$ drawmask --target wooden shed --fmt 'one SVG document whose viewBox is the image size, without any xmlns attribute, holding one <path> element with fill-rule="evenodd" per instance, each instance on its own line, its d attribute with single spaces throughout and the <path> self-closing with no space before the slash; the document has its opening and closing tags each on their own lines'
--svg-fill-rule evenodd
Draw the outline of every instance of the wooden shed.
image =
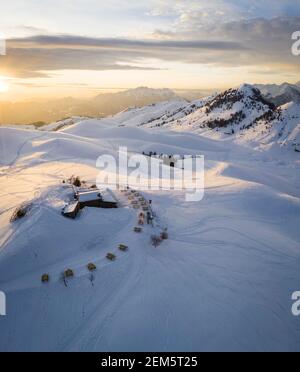
<svg viewBox="0 0 300 372">
<path fill-rule="evenodd" d="M 98 189 L 97 191 L 78 191 L 76 195 L 76 199 L 78 200 L 80 207 L 80 209 L 82 209 L 86 207 L 96 207 L 100 208 L 101 206 L 102 197 Z"/>
<path fill-rule="evenodd" d="M 76 198 L 79 203 L 80 209 L 82 209 L 86 207 L 107 208 L 117 208 L 118 206 L 117 201 L 110 192 L 106 191 L 95 190 L 91 191 L 78 191 L 76 194 Z"/>
</svg>

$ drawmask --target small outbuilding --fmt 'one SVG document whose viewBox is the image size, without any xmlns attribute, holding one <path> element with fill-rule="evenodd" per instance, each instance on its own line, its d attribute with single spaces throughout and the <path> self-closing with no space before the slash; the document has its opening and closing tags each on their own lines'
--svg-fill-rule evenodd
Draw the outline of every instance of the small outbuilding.
<svg viewBox="0 0 300 372">
<path fill-rule="evenodd" d="M 123 251 L 124 252 L 128 250 L 128 246 L 123 244 L 119 244 L 119 250 Z"/>
<path fill-rule="evenodd" d="M 95 271 L 97 268 L 95 264 L 94 263 L 90 263 L 87 265 L 87 269 L 91 272 Z"/>
<path fill-rule="evenodd" d="M 107 253 L 106 258 L 111 261 L 115 261 L 116 259 L 116 255 L 115 255 L 111 253 Z"/>
<path fill-rule="evenodd" d="M 80 206 L 78 201 L 74 201 L 65 206 L 62 211 L 62 215 L 69 218 L 75 219 L 80 209 Z"/>
<path fill-rule="evenodd" d="M 41 278 L 41 281 L 44 283 L 46 283 L 50 281 L 50 278 L 48 274 L 43 274 Z"/>
<path fill-rule="evenodd" d="M 63 274 L 64 276 L 64 278 L 70 278 L 74 277 L 74 273 L 72 269 L 68 269 L 66 270 L 65 270 Z"/>
</svg>

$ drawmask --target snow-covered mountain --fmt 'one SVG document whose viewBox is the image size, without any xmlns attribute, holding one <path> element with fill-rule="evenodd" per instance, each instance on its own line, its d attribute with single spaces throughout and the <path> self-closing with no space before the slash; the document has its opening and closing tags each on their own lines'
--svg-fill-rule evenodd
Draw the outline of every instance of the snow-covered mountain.
<svg viewBox="0 0 300 372">
<path fill-rule="evenodd" d="M 161 89 L 156 89 L 145 87 L 137 87 L 139 88 L 130 89 L 123 92 L 117 93 L 116 96 L 134 98 L 138 100 L 141 99 L 157 99 L 166 101 L 177 97 L 175 93 L 170 89 L 165 88 Z"/>
<path fill-rule="evenodd" d="M 257 121 L 255 126 L 252 128 L 251 132 L 247 134 L 249 140 L 256 139 L 258 143 L 265 144 L 269 146 L 273 144 L 277 144 L 281 146 L 286 146 L 290 149 L 293 149 L 300 152 L 300 103 L 291 102 L 278 108 L 272 117 L 264 117 Z"/>
<path fill-rule="evenodd" d="M 293 102 L 300 103 L 300 84 L 298 83 L 294 84 L 284 83 L 280 85 L 273 84 L 267 85 L 255 85 L 269 101 L 273 103 L 277 106 L 280 106 L 293 101 Z"/>
<path fill-rule="evenodd" d="M 298 150 L 300 143 L 299 133 L 300 115 L 300 106 L 297 102 L 277 107 L 266 99 L 256 87 L 245 84 L 237 88 L 228 90 L 220 94 L 189 103 L 183 101 L 165 102 L 141 108 L 127 110 L 111 118 L 112 125 L 135 126 L 153 129 L 161 129 L 195 133 L 211 138 L 230 139 L 254 147 L 266 148 L 287 146 L 287 148 Z"/>
<path fill-rule="evenodd" d="M 291 149 L 298 151 L 300 147 L 300 138 L 299 134 L 300 120 L 300 102 L 296 101 L 277 107 L 264 98 L 260 92 L 256 88 L 249 85 L 244 85 L 237 89 L 231 89 L 211 99 L 206 100 L 202 107 L 191 114 L 186 116 L 179 120 L 169 123 L 170 127 L 176 130 L 187 131 L 191 131 L 211 137 L 219 136 L 225 138 L 229 135 L 235 140 L 251 146 L 263 148 L 265 144 L 267 149 L 274 146 L 286 146 Z"/>
<path fill-rule="evenodd" d="M 281 106 L 287 103 L 291 102 L 300 103 L 300 86 L 298 90 L 297 88 L 290 86 L 288 86 L 283 93 L 274 97 L 269 97 L 270 101 L 274 103 L 277 106 Z"/>
<path fill-rule="evenodd" d="M 275 106 L 264 99 L 258 90 L 250 85 L 245 84 L 236 89 L 230 89 L 216 96 L 203 101 L 203 105 L 193 113 L 184 117 L 182 120 L 177 121 L 176 125 L 185 129 L 189 128 L 192 130 L 196 130 L 204 128 L 215 129 L 223 129 L 229 133 L 233 133 L 238 130 L 247 129 L 252 126 L 257 119 L 265 115 L 270 114 L 275 110 Z"/>
<path fill-rule="evenodd" d="M 227 90 L 222 93 L 191 102 L 179 98 L 142 107 L 135 107 L 129 108 L 113 116 L 98 121 L 81 118 L 75 118 L 62 122 L 54 123 L 43 129 L 64 130 L 70 127 L 70 131 L 75 134 L 87 133 L 84 127 L 88 124 L 98 127 L 105 125 L 124 127 L 140 127 L 155 130 L 170 130 L 184 132 L 190 132 L 210 138 L 216 138 L 235 141 L 254 147 L 266 148 L 283 146 L 298 151 L 300 144 L 299 132 L 300 116 L 300 105 L 297 101 L 277 107 L 274 103 L 265 98 L 257 88 L 248 84 L 244 84 L 239 87 Z M 71 125 L 77 123 L 79 125 Z"/>
<path fill-rule="evenodd" d="M 162 103 L 141 108 L 128 110 L 113 117 L 117 121 L 126 126 L 131 125 L 142 126 L 148 128 L 161 128 L 165 127 L 180 128 L 183 130 L 194 131 L 202 128 L 211 129 L 223 129 L 227 131 L 242 129 L 246 129 L 253 125 L 256 120 L 266 115 L 270 115 L 276 111 L 276 107 L 271 103 L 264 99 L 259 90 L 249 85 L 245 84 L 236 89 L 230 89 L 220 94 L 209 97 L 189 103 L 182 101 Z M 141 119 L 141 113 L 147 113 L 146 117 Z"/>
<path fill-rule="evenodd" d="M 281 84 L 255 84 L 254 86 L 261 91 L 261 93 L 265 96 L 275 97 L 284 93 L 285 93 L 286 89 L 290 87 L 296 88 L 300 87 L 299 83 L 293 84 L 288 83 L 285 83 Z"/>
<path fill-rule="evenodd" d="M 98 108 L 99 112 L 101 112 L 107 115 L 116 113 L 128 107 L 141 107 L 146 105 L 160 102 L 165 101 L 176 100 L 180 98 L 170 89 L 153 89 L 146 87 L 137 87 L 139 88 L 131 89 L 115 93 L 108 93 L 100 94 L 93 99 L 94 106 Z"/>
<path fill-rule="evenodd" d="M 300 146 L 299 128 L 300 124 L 300 103 L 294 102 L 278 107 L 264 98 L 258 89 L 249 85 L 244 85 L 237 89 L 231 89 L 207 101 L 201 108 L 179 120 L 169 123 L 169 126 L 173 129 L 183 131 L 191 131 L 214 138 L 218 137 L 227 139 L 229 135 L 233 139 L 248 145 L 262 148 L 264 144 L 267 148 L 281 146 L 286 146 L 291 149 L 298 151 Z"/>
</svg>

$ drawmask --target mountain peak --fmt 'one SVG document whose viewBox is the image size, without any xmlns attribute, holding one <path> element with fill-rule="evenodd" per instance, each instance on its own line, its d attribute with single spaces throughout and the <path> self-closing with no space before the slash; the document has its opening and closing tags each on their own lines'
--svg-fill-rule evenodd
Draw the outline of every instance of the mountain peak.
<svg viewBox="0 0 300 372">
<path fill-rule="evenodd" d="M 257 88 L 259 88 L 264 96 L 271 102 L 277 106 L 281 106 L 289 102 L 293 101 L 299 104 L 300 100 L 300 82 L 296 84 L 284 83 L 280 85 L 273 84 L 271 85 L 258 85 Z"/>
<path fill-rule="evenodd" d="M 260 91 L 254 86 L 250 84 L 245 83 L 241 85 L 240 85 L 238 89 L 239 92 L 242 93 L 247 96 L 251 96 L 255 95 L 260 94 Z"/>
<path fill-rule="evenodd" d="M 161 96 L 174 97 L 176 96 L 174 92 L 170 89 L 166 88 L 162 88 L 158 89 L 141 86 L 142 87 L 139 87 L 127 90 L 123 92 L 122 93 L 126 95 L 133 95 L 138 96 L 136 95 L 145 96 L 150 96 L 148 95 L 157 96 Z"/>
</svg>

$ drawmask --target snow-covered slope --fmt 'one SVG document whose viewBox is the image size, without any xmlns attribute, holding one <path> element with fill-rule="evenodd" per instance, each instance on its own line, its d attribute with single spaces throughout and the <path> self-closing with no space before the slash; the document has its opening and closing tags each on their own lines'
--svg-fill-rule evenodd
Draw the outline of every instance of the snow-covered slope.
<svg viewBox="0 0 300 372">
<path fill-rule="evenodd" d="M 144 107 L 136 108 L 129 108 L 114 116 L 113 118 L 118 125 L 131 126 L 142 126 L 147 124 L 152 123 L 159 119 L 166 117 L 175 115 L 182 110 L 184 110 L 188 104 L 188 102 L 182 99 L 178 99 L 174 100 L 158 103 L 152 104 Z"/>
<path fill-rule="evenodd" d="M 187 107 L 185 102 L 158 104 L 141 110 L 131 110 L 104 120 L 86 120 L 56 131 L 31 131 L 0 127 L 0 290 L 7 294 L 7 317 L 0 317 L 0 350 L 45 351 L 254 351 L 300 351 L 300 322 L 291 312 L 291 294 L 298 289 L 300 254 L 299 244 L 300 200 L 299 158 L 293 153 L 286 157 L 273 157 L 266 151 L 259 151 L 232 141 L 226 141 L 189 132 L 174 132 L 169 124 L 155 129 L 137 125 L 163 113 L 166 107 L 176 117 L 176 110 Z M 142 234 L 134 234 L 132 230 L 137 222 L 137 214 L 122 194 L 116 192 L 122 208 L 114 210 L 84 209 L 75 221 L 61 217 L 61 207 L 72 198 L 72 190 L 61 182 L 74 174 L 93 184 L 99 171 L 96 167 L 97 157 L 102 154 L 117 156 L 118 147 L 125 144 L 130 152 L 154 151 L 175 154 L 203 154 L 205 158 L 205 197 L 201 202 L 186 203 L 184 191 L 142 191 L 145 197 L 152 200 L 156 216 L 154 228 L 146 225 Z M 14 210 L 21 202 L 32 202 L 32 208 L 27 216 L 15 223 L 8 222 Z M 160 227 L 168 227 L 169 239 L 156 249 L 150 243 L 150 236 Z M 205 122 L 207 105 L 180 118 L 186 121 L 199 117 L 191 126 L 196 129 Z M 246 87 L 243 102 L 232 102 L 231 113 L 246 109 L 252 102 L 250 90 Z M 66 288 L 60 277 L 66 268 L 73 268 L 75 275 Z M 216 99 L 210 115 L 221 115 L 228 103 Z M 263 102 L 255 103 L 255 118 L 269 109 Z M 93 280 L 85 267 L 90 261 L 98 265 Z M 296 106 L 283 107 L 283 116 L 290 120 Z M 117 253 L 117 261 L 109 262 L 105 257 L 107 252 Z M 121 242 L 130 246 L 127 253 L 119 252 L 117 248 Z M 45 273 L 50 274 L 50 282 L 42 285 L 40 276 Z M 243 119 L 240 126 L 250 122 Z"/>
<path fill-rule="evenodd" d="M 109 116 L 104 119 L 93 119 L 74 117 L 40 128 L 43 130 L 61 130 L 63 131 L 74 124 L 81 122 L 98 123 L 100 127 L 107 124 L 112 126 L 137 127 L 154 128 L 161 127 L 168 123 L 184 118 L 199 109 L 207 102 L 213 98 L 211 96 L 206 98 L 190 102 L 180 98 L 156 103 L 141 107 L 130 107 L 113 116 Z M 81 126 L 85 124 L 80 123 Z"/>
<path fill-rule="evenodd" d="M 261 149 L 269 150 L 271 148 L 276 150 L 277 147 L 286 148 L 289 150 L 300 151 L 300 104 L 292 102 L 278 108 L 271 117 L 265 117 L 255 123 L 255 125 L 246 132 L 244 132 L 240 142 L 247 143 L 254 147 L 258 147 Z"/>
<path fill-rule="evenodd" d="M 63 129 L 69 126 L 71 126 L 77 123 L 78 122 L 85 120 L 89 119 L 88 118 L 77 116 L 72 116 L 72 117 L 65 119 L 46 125 L 44 125 L 39 128 L 38 129 L 42 131 L 58 131 Z"/>
</svg>

